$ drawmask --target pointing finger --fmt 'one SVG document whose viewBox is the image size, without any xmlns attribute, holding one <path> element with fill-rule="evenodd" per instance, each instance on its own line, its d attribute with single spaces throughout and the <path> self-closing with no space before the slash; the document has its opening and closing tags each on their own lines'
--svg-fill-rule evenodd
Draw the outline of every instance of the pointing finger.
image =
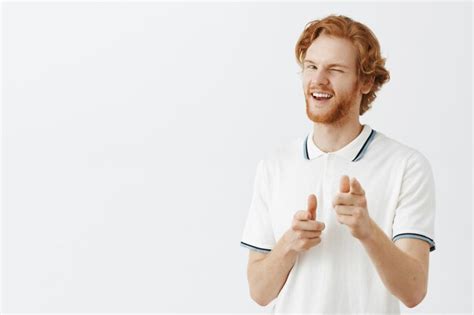
<svg viewBox="0 0 474 315">
<path fill-rule="evenodd" d="M 316 216 L 317 200 L 316 196 L 314 194 L 310 194 L 308 198 L 308 211 L 310 215 L 310 219 L 312 220 L 316 220 Z"/>
<path fill-rule="evenodd" d="M 344 193 L 346 193 L 350 192 L 350 184 L 349 177 L 347 175 L 343 175 L 340 180 L 340 191 Z"/>
<path fill-rule="evenodd" d="M 351 194 L 358 195 L 364 195 L 365 193 L 365 192 L 358 180 L 355 177 L 351 179 L 350 184 L 350 190 Z"/>
</svg>

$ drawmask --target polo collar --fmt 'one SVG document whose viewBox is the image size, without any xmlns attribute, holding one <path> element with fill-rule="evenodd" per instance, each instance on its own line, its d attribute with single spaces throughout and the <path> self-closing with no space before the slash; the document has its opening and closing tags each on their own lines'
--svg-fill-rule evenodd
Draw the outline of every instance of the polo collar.
<svg viewBox="0 0 474 315">
<path fill-rule="evenodd" d="M 364 124 L 362 130 L 358 136 L 352 141 L 348 144 L 342 148 L 336 151 L 330 153 L 343 158 L 349 161 L 355 162 L 361 159 L 375 135 L 376 131 L 372 129 L 369 125 Z M 313 142 L 313 137 L 314 129 L 312 129 L 308 135 L 307 135 L 303 145 L 303 155 L 306 160 L 311 160 L 319 157 L 329 153 L 321 151 Z"/>
</svg>

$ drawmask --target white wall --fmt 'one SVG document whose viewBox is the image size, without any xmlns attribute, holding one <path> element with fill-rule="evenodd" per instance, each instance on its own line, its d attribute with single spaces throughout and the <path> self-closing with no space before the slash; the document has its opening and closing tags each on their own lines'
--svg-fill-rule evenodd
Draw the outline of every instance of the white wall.
<svg viewBox="0 0 474 315">
<path fill-rule="evenodd" d="M 361 120 L 391 137 L 420 150 L 432 162 L 437 188 L 436 251 L 431 253 L 429 291 L 423 303 L 414 309 L 401 308 L 405 312 L 470 312 L 472 308 L 472 207 L 471 192 L 472 146 L 471 123 L 472 15 L 471 4 L 426 3 L 422 4 L 290 3 L 167 4 L 163 3 L 4 3 L 2 51 L 2 250 L 2 312 L 258 312 L 263 310 L 249 298 L 246 277 L 247 250 L 238 245 L 250 202 L 256 165 L 266 152 L 281 143 L 306 134 L 311 125 L 305 114 L 304 100 L 292 49 L 306 22 L 333 13 L 347 15 L 368 25 L 378 36 L 392 79 L 380 92 L 373 108 Z"/>
</svg>

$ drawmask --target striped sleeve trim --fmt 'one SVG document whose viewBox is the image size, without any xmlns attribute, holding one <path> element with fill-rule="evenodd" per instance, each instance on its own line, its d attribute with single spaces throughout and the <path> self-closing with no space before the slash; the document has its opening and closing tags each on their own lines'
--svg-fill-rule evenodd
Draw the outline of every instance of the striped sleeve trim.
<svg viewBox="0 0 474 315">
<path fill-rule="evenodd" d="M 240 242 L 240 244 L 241 246 L 258 252 L 264 253 L 268 253 L 272 250 L 271 249 L 267 249 L 258 247 L 248 244 L 244 242 Z"/>
<path fill-rule="evenodd" d="M 392 238 L 393 243 L 394 242 L 399 239 L 406 238 L 410 238 L 419 239 L 428 242 L 430 246 L 430 252 L 434 251 L 436 248 L 434 240 L 430 238 L 420 234 L 414 233 L 400 233 L 402 234 L 398 234 Z"/>
</svg>

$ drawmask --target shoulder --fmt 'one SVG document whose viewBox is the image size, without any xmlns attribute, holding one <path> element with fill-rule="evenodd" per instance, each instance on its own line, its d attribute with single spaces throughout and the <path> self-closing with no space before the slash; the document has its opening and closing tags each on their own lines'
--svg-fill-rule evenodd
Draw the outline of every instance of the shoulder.
<svg viewBox="0 0 474 315">
<path fill-rule="evenodd" d="M 401 162 L 406 169 L 413 168 L 413 167 L 427 169 L 431 168 L 430 162 L 424 154 L 417 149 L 394 139 L 385 135 L 384 133 L 377 131 L 373 141 L 373 146 L 374 150 L 373 154 L 376 154 L 384 158 L 382 160 L 388 161 L 392 160 L 394 161 Z"/>
<path fill-rule="evenodd" d="M 307 136 L 301 136 L 280 143 L 272 149 L 264 154 L 264 156 L 261 162 L 269 173 L 277 173 L 281 168 L 298 163 L 304 162 L 304 143 Z"/>
</svg>

